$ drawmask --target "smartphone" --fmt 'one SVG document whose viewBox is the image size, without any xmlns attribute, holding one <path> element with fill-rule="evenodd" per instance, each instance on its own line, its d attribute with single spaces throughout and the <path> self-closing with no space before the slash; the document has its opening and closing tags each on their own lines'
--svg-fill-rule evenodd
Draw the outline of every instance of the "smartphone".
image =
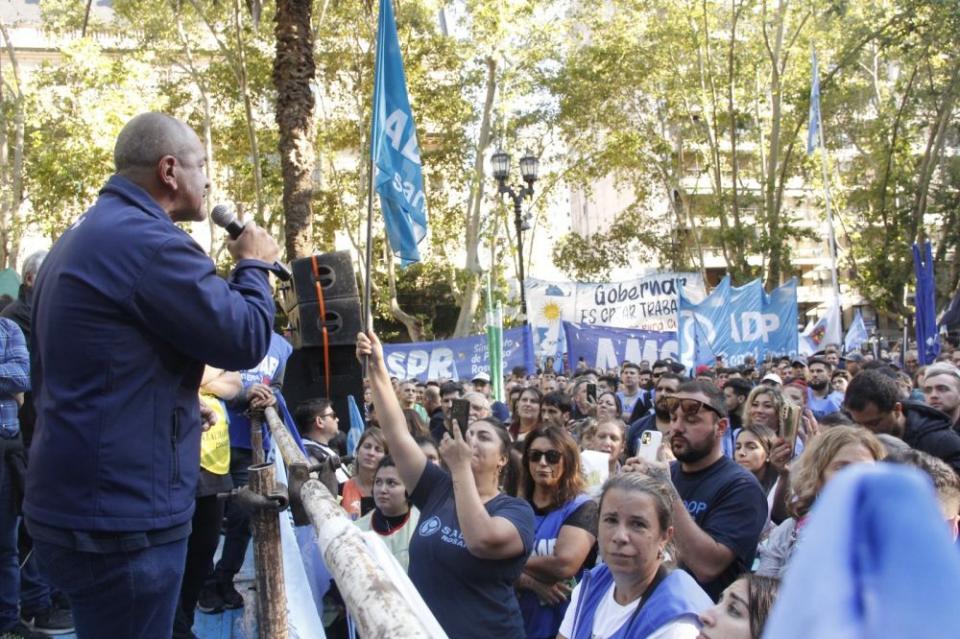
<svg viewBox="0 0 960 639">
<path fill-rule="evenodd" d="M 647 461 L 653 462 L 657 460 L 657 454 L 661 445 L 663 436 L 662 432 L 650 430 L 641 433 L 639 440 L 639 444 L 637 447 L 637 456 Z"/>
<path fill-rule="evenodd" d="M 792 451 L 796 451 L 796 444 L 802 416 L 802 409 L 787 402 L 785 402 L 780 414 L 780 432 L 778 433 L 790 446 Z"/>
<path fill-rule="evenodd" d="M 453 399 L 450 416 L 451 420 L 451 428 L 453 427 L 454 421 L 459 425 L 461 432 L 465 440 L 468 426 L 470 409 L 470 402 L 465 399 Z M 454 436 L 451 429 L 451 436 Z"/>
<path fill-rule="evenodd" d="M 592 403 L 596 403 L 597 397 L 597 385 L 594 383 L 587 383 L 586 388 L 587 397 L 588 401 Z"/>
</svg>

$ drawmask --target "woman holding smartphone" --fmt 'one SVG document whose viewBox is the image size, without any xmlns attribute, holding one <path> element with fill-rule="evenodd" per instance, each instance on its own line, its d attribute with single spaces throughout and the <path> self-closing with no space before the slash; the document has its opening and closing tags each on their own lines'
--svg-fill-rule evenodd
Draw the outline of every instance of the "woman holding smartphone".
<svg viewBox="0 0 960 639">
<path fill-rule="evenodd" d="M 376 412 L 402 482 L 411 489 L 411 501 L 420 511 L 420 522 L 411 540 L 409 577 L 448 636 L 469 639 L 474 637 L 523 638 L 524 626 L 514 587 L 534 542 L 534 514 L 528 503 L 500 492 L 500 472 L 507 463 L 510 437 L 495 419 L 479 419 L 469 426 L 465 438 L 456 424 L 443 438 L 439 452 L 450 474 L 427 462 L 425 454 L 408 431 L 383 358 L 382 346 L 373 331 L 357 337 L 357 357 L 368 357 L 368 375 Z"/>
</svg>

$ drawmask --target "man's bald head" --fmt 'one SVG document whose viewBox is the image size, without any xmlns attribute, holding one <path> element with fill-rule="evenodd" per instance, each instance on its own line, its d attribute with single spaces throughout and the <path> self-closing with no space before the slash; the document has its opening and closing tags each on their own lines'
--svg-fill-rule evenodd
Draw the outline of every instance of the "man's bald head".
<svg viewBox="0 0 960 639">
<path fill-rule="evenodd" d="M 205 219 L 204 200 L 209 185 L 205 170 L 205 155 L 204 148 L 195 132 L 186 124 L 170 116 L 159 113 L 144 113 L 133 118 L 121 130 L 114 149 L 116 173 L 143 188 L 170 217 L 175 222 L 198 221 Z"/>
<path fill-rule="evenodd" d="M 125 125 L 118 136 L 114 151 L 114 161 L 117 174 L 128 175 L 154 169 L 161 158 L 165 156 L 172 156 L 179 159 L 202 148 L 196 135 L 190 127 L 175 118 L 161 113 L 150 112 L 137 115 Z"/>
</svg>

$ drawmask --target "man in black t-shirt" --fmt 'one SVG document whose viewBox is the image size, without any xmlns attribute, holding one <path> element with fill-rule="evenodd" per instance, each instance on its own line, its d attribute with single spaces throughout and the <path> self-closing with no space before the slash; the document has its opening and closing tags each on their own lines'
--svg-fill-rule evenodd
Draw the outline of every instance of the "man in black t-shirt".
<svg viewBox="0 0 960 639">
<path fill-rule="evenodd" d="M 671 449 L 677 460 L 670 465 L 633 458 L 627 461 L 623 472 L 645 472 L 674 487 L 678 498 L 674 504 L 674 538 L 679 554 L 680 565 L 690 573 L 715 601 L 723 589 L 750 568 L 767 514 L 766 498 L 760 485 L 753 475 L 722 454 L 722 438 L 728 427 L 723 398 L 719 390 L 711 383 L 693 381 L 682 384 L 666 403 L 671 415 Z"/>
</svg>

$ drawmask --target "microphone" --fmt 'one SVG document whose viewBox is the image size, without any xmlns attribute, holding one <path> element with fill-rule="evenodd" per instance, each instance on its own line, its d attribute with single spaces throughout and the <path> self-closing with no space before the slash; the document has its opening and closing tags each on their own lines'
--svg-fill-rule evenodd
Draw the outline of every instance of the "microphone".
<svg viewBox="0 0 960 639">
<path fill-rule="evenodd" d="M 225 204 L 218 204 L 212 210 L 210 216 L 212 221 L 226 231 L 234 241 L 242 234 L 246 224 L 239 222 L 235 214 L 229 206 Z M 278 278 L 284 281 L 289 281 L 292 277 L 291 271 L 283 264 L 276 260 L 273 265 L 273 271 Z"/>
<path fill-rule="evenodd" d="M 211 219 L 217 225 L 225 229 L 232 239 L 237 239 L 242 233 L 245 227 L 245 223 L 240 223 L 235 214 L 226 204 L 217 204 L 211 212 Z"/>
</svg>

